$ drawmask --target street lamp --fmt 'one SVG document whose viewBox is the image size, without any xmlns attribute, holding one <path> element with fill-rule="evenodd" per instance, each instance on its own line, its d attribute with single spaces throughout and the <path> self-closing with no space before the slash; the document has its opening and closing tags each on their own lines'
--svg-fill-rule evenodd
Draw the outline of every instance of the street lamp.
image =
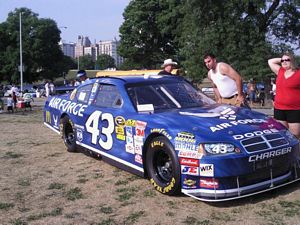
<svg viewBox="0 0 300 225">
<path fill-rule="evenodd" d="M 19 15 L 19 26 L 20 32 L 19 30 L 20 39 L 19 37 L 20 41 L 20 66 L 19 71 L 20 69 L 20 74 L 21 90 L 21 95 L 23 92 L 23 68 L 22 53 L 22 12 L 20 12 Z"/>
</svg>

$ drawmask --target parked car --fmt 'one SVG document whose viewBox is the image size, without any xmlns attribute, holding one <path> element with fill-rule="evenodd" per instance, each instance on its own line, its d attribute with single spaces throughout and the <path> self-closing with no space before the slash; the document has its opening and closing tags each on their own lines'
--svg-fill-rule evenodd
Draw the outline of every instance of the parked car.
<svg viewBox="0 0 300 225">
<path fill-rule="evenodd" d="M 194 198 L 205 201 L 222 201 L 240 198 L 268 191 L 299 180 L 300 171 L 299 164 L 299 140 L 294 136 L 282 125 L 266 115 L 248 109 L 217 103 L 196 89 L 181 77 L 152 75 L 142 76 L 103 77 L 92 79 L 77 87 L 70 94 L 49 97 L 45 102 L 44 111 L 44 124 L 62 137 L 68 151 L 76 152 L 79 146 L 101 155 L 103 159 L 114 165 L 138 175 L 148 178 L 155 189 L 163 194 L 175 195 L 181 192 Z"/>
<path fill-rule="evenodd" d="M 59 86 L 55 88 L 55 93 L 58 95 L 66 94 L 74 90 L 75 87 L 73 86 Z"/>
</svg>

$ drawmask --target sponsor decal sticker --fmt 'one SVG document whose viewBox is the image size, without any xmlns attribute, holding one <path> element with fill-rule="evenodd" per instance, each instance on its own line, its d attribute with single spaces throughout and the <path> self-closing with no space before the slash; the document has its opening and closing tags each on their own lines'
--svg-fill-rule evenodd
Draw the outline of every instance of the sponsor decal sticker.
<svg viewBox="0 0 300 225">
<path fill-rule="evenodd" d="M 219 188 L 219 181 L 217 179 L 211 178 L 200 178 L 200 187 L 203 188 L 208 188 L 210 189 L 217 188 L 215 189 Z"/>
<path fill-rule="evenodd" d="M 116 138 L 122 141 L 125 141 L 126 139 L 126 137 L 125 136 L 120 134 L 116 134 Z"/>
<path fill-rule="evenodd" d="M 181 166 L 181 172 L 182 174 L 186 174 L 196 176 L 200 175 L 199 174 L 199 167 L 185 166 Z"/>
<path fill-rule="evenodd" d="M 80 142 L 82 142 L 83 138 L 83 134 L 82 130 L 77 128 L 76 131 L 77 140 Z"/>
<path fill-rule="evenodd" d="M 135 145 L 135 153 L 141 155 L 142 155 L 142 146 L 140 145 Z"/>
<path fill-rule="evenodd" d="M 189 189 L 193 188 L 196 188 L 196 182 L 197 184 L 196 180 L 191 179 L 187 179 L 185 178 L 183 182 L 183 187 L 186 188 L 191 188 Z"/>
<path fill-rule="evenodd" d="M 125 133 L 124 128 L 122 127 L 115 127 L 115 131 L 117 135 L 118 134 L 124 135 Z"/>
<path fill-rule="evenodd" d="M 125 146 L 126 152 L 133 154 L 135 153 L 135 152 L 133 144 L 126 144 Z"/>
<path fill-rule="evenodd" d="M 200 171 L 200 176 L 213 177 L 214 175 L 214 165 L 212 164 L 205 164 L 201 163 L 199 167 Z"/>
<path fill-rule="evenodd" d="M 196 159 L 201 159 L 203 155 L 203 154 L 200 153 L 195 151 L 179 151 L 178 154 L 179 157 L 191 158 Z"/>
<path fill-rule="evenodd" d="M 196 151 L 196 147 L 195 142 L 196 144 L 195 136 L 193 134 L 185 132 L 181 132 L 177 134 L 175 138 L 175 150 L 184 151 Z"/>
<path fill-rule="evenodd" d="M 51 124 L 51 113 L 48 111 L 46 111 L 46 115 L 45 116 L 46 118 L 45 119 L 47 123 Z"/>
<path fill-rule="evenodd" d="M 127 119 L 129 120 L 126 120 L 125 124 L 126 126 L 130 126 L 135 127 L 136 123 L 136 120 L 131 119 Z"/>
<path fill-rule="evenodd" d="M 142 156 L 138 154 L 136 154 L 135 157 L 135 162 L 140 163 L 138 164 L 143 164 Z"/>
<path fill-rule="evenodd" d="M 142 121 L 136 121 L 135 135 L 136 134 L 138 136 L 144 137 L 145 135 L 144 131 L 146 127 L 147 123 Z"/>
<path fill-rule="evenodd" d="M 130 136 L 134 136 L 133 135 L 132 127 L 128 126 L 126 126 L 126 135 Z"/>
<path fill-rule="evenodd" d="M 120 116 L 116 116 L 118 117 L 115 117 L 115 122 L 117 126 L 119 126 L 124 127 L 125 125 L 125 121 L 124 117 Z"/>
<path fill-rule="evenodd" d="M 198 167 L 199 165 L 199 161 L 198 159 L 186 158 L 179 158 L 180 164 L 183 165 Z"/>
</svg>

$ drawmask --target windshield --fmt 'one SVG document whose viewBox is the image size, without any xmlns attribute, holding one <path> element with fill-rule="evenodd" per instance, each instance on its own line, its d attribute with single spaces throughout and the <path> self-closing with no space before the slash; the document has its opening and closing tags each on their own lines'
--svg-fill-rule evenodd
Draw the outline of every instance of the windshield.
<svg viewBox="0 0 300 225">
<path fill-rule="evenodd" d="M 185 81 L 178 81 L 176 82 L 163 83 L 159 84 L 158 83 L 152 84 L 147 84 L 127 87 L 127 91 L 130 97 L 133 104 L 137 109 L 137 105 L 145 105 L 149 104 L 153 105 L 154 109 L 155 110 L 174 109 L 183 108 L 200 107 L 207 104 L 211 104 L 216 103 L 198 90 L 193 87 L 192 85 Z"/>
</svg>

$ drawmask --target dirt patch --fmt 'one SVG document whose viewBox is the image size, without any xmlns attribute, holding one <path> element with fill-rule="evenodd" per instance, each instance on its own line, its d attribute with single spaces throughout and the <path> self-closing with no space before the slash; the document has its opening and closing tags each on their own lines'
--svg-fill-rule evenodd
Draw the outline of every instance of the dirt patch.
<svg viewBox="0 0 300 225">
<path fill-rule="evenodd" d="M 300 182 L 268 193 L 240 200 L 223 203 L 209 204 L 195 200 L 186 196 L 171 197 L 163 195 L 155 191 L 147 180 L 120 170 L 98 159 L 93 158 L 83 153 L 71 153 L 67 152 L 61 138 L 55 133 L 43 125 L 42 106 L 36 107 L 32 111 L 20 112 L 13 114 L 0 114 L 0 215 L 0 224 L 12 224 L 16 225 L 31 224 L 88 224 L 92 225 L 129 224 L 173 224 L 200 224 L 204 225 L 221 224 L 299 224 L 300 218 Z"/>
</svg>

